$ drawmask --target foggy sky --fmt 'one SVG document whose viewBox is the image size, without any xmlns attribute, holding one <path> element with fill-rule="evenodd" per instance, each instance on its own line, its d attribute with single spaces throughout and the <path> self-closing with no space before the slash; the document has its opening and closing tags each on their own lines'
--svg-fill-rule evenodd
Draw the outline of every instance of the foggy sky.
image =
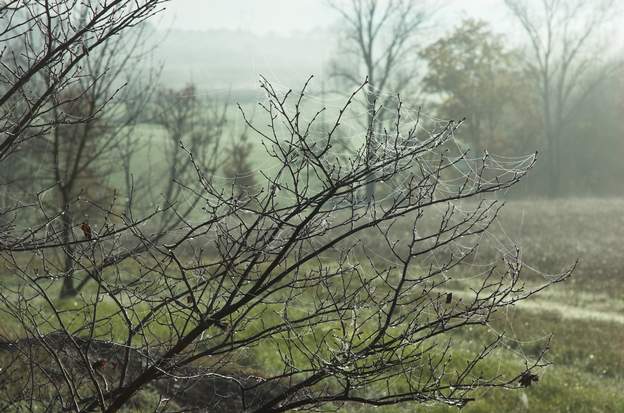
<svg viewBox="0 0 624 413">
<path fill-rule="evenodd" d="M 173 0 L 166 5 L 167 10 L 158 18 L 158 26 L 165 28 L 196 30 L 225 29 L 246 31 L 258 34 L 266 34 L 272 32 L 285 35 L 297 31 L 309 31 L 314 29 L 331 27 L 337 19 L 336 14 L 329 8 L 326 0 Z M 445 7 L 440 14 L 444 19 L 457 21 L 457 18 L 472 17 L 482 18 L 491 22 L 495 27 L 502 28 L 507 15 L 502 0 L 452 0 L 445 3 Z"/>
<path fill-rule="evenodd" d="M 159 29 L 177 31 L 177 36 L 166 37 L 157 60 L 165 63 L 163 75 L 171 84 L 185 83 L 190 80 L 201 87 L 213 89 L 223 87 L 247 88 L 254 87 L 259 73 L 292 84 L 311 74 L 321 75 L 325 72 L 327 59 L 335 53 L 334 35 L 341 19 L 338 13 L 330 7 L 328 0 L 170 0 L 166 5 L 166 9 L 156 18 L 151 20 Z M 440 6 L 428 34 L 423 33 L 423 45 L 431 42 L 453 29 L 465 18 L 482 19 L 490 23 L 493 30 L 503 35 L 510 47 L 525 47 L 526 35 L 504 4 L 504 0 L 427 0 Z M 603 29 L 604 41 L 611 44 L 610 53 L 621 53 L 624 48 L 624 23 Z M 229 39 L 227 32 L 203 37 L 194 31 L 224 30 L 238 32 Z M 276 35 L 269 41 L 262 38 L 266 35 Z M 591 3 L 597 0 L 586 0 Z"/>
</svg>

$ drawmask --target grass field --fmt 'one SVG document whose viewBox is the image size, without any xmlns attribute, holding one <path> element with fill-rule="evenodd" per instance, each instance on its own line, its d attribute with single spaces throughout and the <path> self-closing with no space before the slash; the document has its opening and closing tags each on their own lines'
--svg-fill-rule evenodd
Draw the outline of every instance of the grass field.
<svg viewBox="0 0 624 413">
<path fill-rule="evenodd" d="M 517 246 L 521 248 L 527 283 L 538 283 L 579 261 L 572 278 L 501 314 L 485 329 L 466 329 L 454 335 L 456 353 L 473 350 L 502 332 L 506 332 L 503 351 L 497 352 L 489 359 L 487 368 L 494 372 L 516 371 L 522 367 L 510 354 L 517 354 L 531 358 L 550 340 L 550 350 L 545 358 L 553 364 L 541 370 L 539 383 L 528 388 L 516 390 L 489 390 L 478 393 L 478 399 L 462 410 L 471 413 L 508 412 L 607 413 L 624 411 L 624 276 L 624 263 L 621 259 L 620 241 L 624 236 L 624 199 L 572 199 L 555 201 L 509 201 L 498 220 L 481 239 L 481 248 L 471 263 L 455 274 L 454 287 L 458 296 L 467 292 L 472 282 L 471 276 L 480 265 L 495 262 L 501 254 Z M 275 346 L 268 342 L 249 350 L 247 355 L 240 360 L 239 368 L 260 374 L 275 365 Z M 341 406 L 339 412 L 450 412 L 456 409 L 433 405 L 407 405 L 400 407 L 373 408 Z M 140 395 L 133 407 L 134 411 L 141 411 L 141 399 L 153 403 L 154 389 Z M 4 336 L 15 336 L 8 323 L 1 326 Z"/>
<path fill-rule="evenodd" d="M 507 204 L 499 220 L 484 237 L 480 253 L 485 262 L 495 259 L 495 251 L 519 245 L 526 263 L 525 274 L 529 280 L 536 282 L 578 261 L 578 265 L 571 279 L 548 290 L 500 316 L 491 326 L 490 332 L 473 333 L 466 331 L 458 338 L 462 345 L 469 345 L 504 330 L 508 338 L 506 345 L 514 351 L 529 355 L 552 335 L 551 348 L 546 358 L 553 364 L 544 370 L 537 386 L 513 392 L 494 390 L 483 393 L 481 399 L 462 410 L 470 413 L 508 412 L 607 413 L 624 411 L 624 266 L 619 245 L 624 234 L 624 201 L 616 199 L 571 199 L 556 201 L 512 201 Z M 426 407 L 387 408 L 387 412 L 446 412 L 454 409 L 432 406 Z M 507 358 L 501 356 L 500 360 L 492 359 L 491 363 L 502 369 L 509 368 Z"/>
</svg>

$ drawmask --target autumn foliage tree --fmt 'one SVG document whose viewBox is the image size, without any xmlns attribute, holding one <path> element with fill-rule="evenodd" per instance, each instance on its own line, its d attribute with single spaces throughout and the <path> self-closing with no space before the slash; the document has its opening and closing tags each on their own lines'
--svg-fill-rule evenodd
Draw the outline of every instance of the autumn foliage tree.
<svg viewBox="0 0 624 413">
<path fill-rule="evenodd" d="M 514 104 L 517 100 L 521 74 L 518 68 L 518 53 L 508 48 L 501 37 L 492 33 L 486 22 L 474 20 L 466 20 L 447 36 L 439 39 L 419 54 L 429 67 L 423 81 L 424 90 L 439 99 L 439 112 L 444 118 L 455 119 L 466 117 L 465 133 L 463 137 L 477 154 L 486 149 L 499 152 L 513 143 L 508 141 L 510 129 L 505 120 L 509 118 L 509 113 L 515 109 Z"/>
</svg>

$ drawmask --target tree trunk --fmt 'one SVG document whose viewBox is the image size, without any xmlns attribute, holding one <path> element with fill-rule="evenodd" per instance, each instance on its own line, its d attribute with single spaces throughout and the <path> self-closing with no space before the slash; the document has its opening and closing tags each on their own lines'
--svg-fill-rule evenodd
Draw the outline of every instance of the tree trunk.
<svg viewBox="0 0 624 413">
<path fill-rule="evenodd" d="M 559 193 L 558 176 L 559 171 L 558 164 L 558 154 L 557 135 L 553 117 L 553 108 L 550 93 L 550 81 L 548 74 L 544 74 L 544 82 L 543 101 L 544 109 L 544 122 L 546 145 L 546 154 L 548 165 L 548 177 L 547 196 L 550 198 L 557 198 Z"/>
<path fill-rule="evenodd" d="M 367 100 L 367 126 L 366 149 L 367 162 L 371 165 L 374 161 L 375 151 L 373 147 L 373 143 L 375 127 L 374 123 L 375 121 L 375 115 L 376 95 L 373 84 L 371 83 L 369 77 L 369 87 L 366 98 Z M 365 202 L 370 205 L 373 202 L 375 194 L 375 186 L 374 175 L 368 177 L 369 181 L 366 186 L 366 195 Z"/>
<path fill-rule="evenodd" d="M 73 256 L 74 248 L 71 243 L 72 239 L 73 218 L 68 201 L 68 194 L 63 191 L 61 197 L 63 206 L 62 225 L 62 242 L 64 246 L 63 250 L 64 256 L 64 278 L 61 291 L 60 292 L 60 298 L 67 298 L 74 297 L 77 293 L 74 283 L 74 265 Z"/>
</svg>

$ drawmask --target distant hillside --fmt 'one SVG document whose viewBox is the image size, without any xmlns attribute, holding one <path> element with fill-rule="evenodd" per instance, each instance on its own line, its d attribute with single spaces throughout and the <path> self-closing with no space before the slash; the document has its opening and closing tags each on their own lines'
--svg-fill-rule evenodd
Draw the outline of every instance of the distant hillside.
<svg viewBox="0 0 624 413">
<path fill-rule="evenodd" d="M 311 74 L 319 76 L 327 69 L 326 61 L 335 50 L 335 41 L 330 32 L 321 30 L 310 33 L 296 33 L 288 37 L 280 35 L 265 35 L 261 36 L 241 31 L 218 30 L 204 31 L 189 31 L 173 30 L 168 32 L 153 31 L 151 37 L 158 46 L 155 51 L 155 60 L 164 64 L 162 82 L 173 87 L 180 87 L 192 80 L 201 89 L 224 93 L 245 94 L 257 89 L 258 75 L 262 74 L 278 84 L 295 88 Z"/>
</svg>

